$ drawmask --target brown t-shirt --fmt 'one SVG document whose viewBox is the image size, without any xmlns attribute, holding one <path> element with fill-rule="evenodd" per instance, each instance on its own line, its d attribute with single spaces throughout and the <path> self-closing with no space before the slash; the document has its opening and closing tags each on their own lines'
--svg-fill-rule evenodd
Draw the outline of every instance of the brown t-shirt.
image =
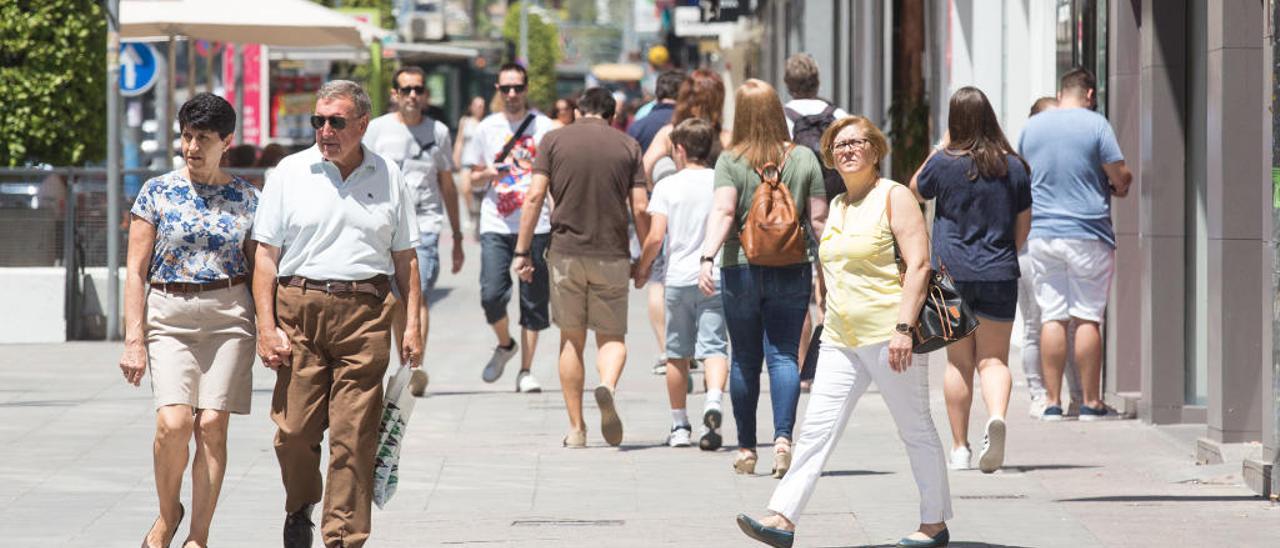
<svg viewBox="0 0 1280 548">
<path fill-rule="evenodd" d="M 532 170 L 550 178 L 550 192 L 554 205 L 551 216 L 551 250 L 565 254 L 604 257 L 629 258 L 629 196 L 632 188 L 646 186 L 641 152 L 636 141 L 599 118 L 582 118 L 570 125 L 550 132 L 543 139 Z"/>
</svg>

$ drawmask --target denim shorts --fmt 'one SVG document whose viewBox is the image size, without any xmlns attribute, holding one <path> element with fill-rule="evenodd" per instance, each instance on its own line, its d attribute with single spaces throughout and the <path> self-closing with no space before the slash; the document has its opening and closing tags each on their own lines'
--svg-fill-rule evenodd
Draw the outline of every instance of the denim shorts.
<svg viewBox="0 0 1280 548">
<path fill-rule="evenodd" d="M 419 270 L 420 286 L 424 300 L 436 286 L 440 271 L 439 244 L 439 233 L 421 233 L 419 244 L 416 248 Z"/>
<path fill-rule="evenodd" d="M 440 264 L 438 248 L 439 233 L 419 233 L 419 243 L 415 249 L 418 261 L 421 302 L 425 304 L 429 303 L 430 295 L 436 284 L 439 276 Z M 393 296 L 400 298 L 399 287 L 393 282 L 391 288 Z"/>
<path fill-rule="evenodd" d="M 955 281 L 955 285 L 961 296 L 969 307 L 977 316 L 994 321 L 1007 322 L 1012 322 L 1015 318 L 1018 296 L 1018 280 L 994 281 Z"/>
<path fill-rule="evenodd" d="M 710 296 L 704 295 L 698 286 L 667 287 L 665 289 L 666 319 L 666 352 L 669 359 L 728 357 L 728 337 L 722 297 L 719 291 Z"/>
</svg>

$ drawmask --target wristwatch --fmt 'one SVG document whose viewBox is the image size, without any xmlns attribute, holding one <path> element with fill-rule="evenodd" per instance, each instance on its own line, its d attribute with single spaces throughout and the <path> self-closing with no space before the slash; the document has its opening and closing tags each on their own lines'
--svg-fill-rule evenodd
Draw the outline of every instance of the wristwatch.
<svg viewBox="0 0 1280 548">
<path fill-rule="evenodd" d="M 907 335 L 911 335 L 911 326 L 906 323 L 898 323 L 895 327 L 895 331 L 902 334 Z"/>
<path fill-rule="evenodd" d="M 700 263 L 713 263 L 713 265 L 715 261 L 714 257 L 708 256 L 702 256 L 700 259 Z"/>
<path fill-rule="evenodd" d="M 526 258 L 530 256 L 530 252 L 528 251 L 521 252 L 519 251 L 515 251 L 512 253 L 513 257 L 526 257 Z"/>
</svg>

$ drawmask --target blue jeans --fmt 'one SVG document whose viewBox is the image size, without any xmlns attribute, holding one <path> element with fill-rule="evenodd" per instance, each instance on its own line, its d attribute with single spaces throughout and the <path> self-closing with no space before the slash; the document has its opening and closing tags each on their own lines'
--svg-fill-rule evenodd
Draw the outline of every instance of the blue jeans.
<svg viewBox="0 0 1280 548">
<path fill-rule="evenodd" d="M 797 358 L 800 336 L 812 289 L 812 266 L 807 263 L 788 267 L 741 266 L 722 268 L 722 291 L 726 319 L 731 342 L 732 361 L 730 389 L 740 448 L 755 450 L 756 444 L 756 410 L 759 397 L 762 362 L 766 362 L 768 367 L 774 426 L 774 438 L 791 439 L 800 391 Z"/>
</svg>

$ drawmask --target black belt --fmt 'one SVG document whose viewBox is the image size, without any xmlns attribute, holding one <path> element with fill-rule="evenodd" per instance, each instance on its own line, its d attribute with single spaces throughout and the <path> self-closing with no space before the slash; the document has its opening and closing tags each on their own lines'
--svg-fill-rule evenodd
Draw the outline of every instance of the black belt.
<svg viewBox="0 0 1280 548">
<path fill-rule="evenodd" d="M 390 281 L 387 275 L 379 275 L 365 280 L 346 281 L 334 280 L 315 280 L 299 276 L 285 276 L 278 279 L 279 284 L 288 287 L 296 287 L 301 288 L 305 291 L 319 291 L 331 294 L 340 294 L 361 293 L 368 294 L 383 298 L 390 292 Z"/>
<path fill-rule="evenodd" d="M 225 289 L 244 283 L 249 280 L 249 275 L 240 275 L 229 278 L 206 282 L 150 282 L 151 287 L 159 289 L 167 293 L 182 294 L 191 294 L 214 290 Z"/>
</svg>

